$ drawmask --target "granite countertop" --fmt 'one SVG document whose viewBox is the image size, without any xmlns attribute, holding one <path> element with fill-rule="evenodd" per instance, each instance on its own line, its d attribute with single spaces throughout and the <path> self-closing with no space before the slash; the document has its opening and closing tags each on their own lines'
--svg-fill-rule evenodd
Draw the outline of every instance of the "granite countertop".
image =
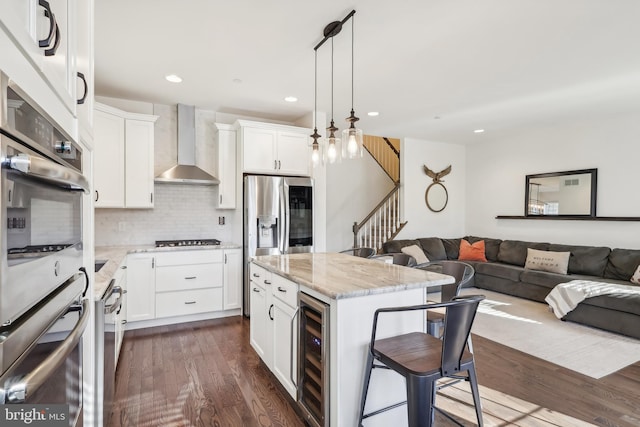
<svg viewBox="0 0 640 427">
<path fill-rule="evenodd" d="M 153 245 L 110 246 L 95 247 L 95 261 L 107 261 L 105 265 L 95 274 L 94 287 L 94 300 L 98 300 L 102 297 L 108 286 L 110 281 L 126 256 L 133 253 L 164 252 L 186 251 L 199 250 L 209 250 L 232 249 L 242 248 L 242 246 L 237 244 L 222 242 L 221 245 L 169 247 L 158 248 Z"/>
<path fill-rule="evenodd" d="M 454 283 L 452 276 L 391 264 L 376 260 L 367 259 L 339 253 L 306 253 L 284 255 L 262 256 L 254 258 L 253 262 L 271 272 L 285 277 L 299 284 L 315 291 L 332 299 L 337 299 L 363 296 Z"/>
</svg>

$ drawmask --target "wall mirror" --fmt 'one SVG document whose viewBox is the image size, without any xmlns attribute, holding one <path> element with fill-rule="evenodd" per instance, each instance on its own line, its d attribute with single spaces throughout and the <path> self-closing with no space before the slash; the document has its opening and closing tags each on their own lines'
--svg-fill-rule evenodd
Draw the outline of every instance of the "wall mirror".
<svg viewBox="0 0 640 427">
<path fill-rule="evenodd" d="M 596 217 L 597 168 L 571 171 L 526 175 L 525 198 L 525 216 L 577 216 Z"/>
<path fill-rule="evenodd" d="M 448 202 L 448 193 L 444 185 L 439 182 L 435 182 L 429 185 L 425 193 L 425 201 L 428 208 L 429 209 L 434 212 L 439 212 L 443 211 L 446 206 Z"/>
</svg>

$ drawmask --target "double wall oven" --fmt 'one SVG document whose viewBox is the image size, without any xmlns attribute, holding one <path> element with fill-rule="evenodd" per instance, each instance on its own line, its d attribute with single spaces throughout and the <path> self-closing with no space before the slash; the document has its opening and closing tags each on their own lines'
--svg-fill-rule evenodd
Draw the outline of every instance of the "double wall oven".
<svg viewBox="0 0 640 427">
<path fill-rule="evenodd" d="M 76 425 L 82 416 L 82 336 L 91 312 L 84 294 L 88 288 L 88 277 L 83 267 L 83 198 L 90 188 L 82 173 L 82 151 L 29 96 L 0 71 L 0 224 L 2 232 L 0 242 L 0 404 L 59 405 L 67 408 L 62 416 L 70 427 Z M 2 417 L 15 411 L 7 405 L 0 414 L 0 426 L 5 421 Z"/>
</svg>

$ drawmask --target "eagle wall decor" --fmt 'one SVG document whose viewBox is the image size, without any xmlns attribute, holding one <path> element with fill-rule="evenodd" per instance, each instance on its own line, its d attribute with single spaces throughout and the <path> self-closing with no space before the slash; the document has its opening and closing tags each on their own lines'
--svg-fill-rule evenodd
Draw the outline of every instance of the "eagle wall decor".
<svg viewBox="0 0 640 427">
<path fill-rule="evenodd" d="M 423 164 L 423 169 L 427 176 L 429 176 L 433 181 L 427 188 L 425 194 L 425 201 L 428 208 L 429 209 L 434 212 L 441 212 L 446 206 L 448 202 L 448 193 L 446 188 L 443 184 L 442 178 L 451 173 L 452 169 L 451 165 L 439 172 L 435 172 Z"/>
</svg>

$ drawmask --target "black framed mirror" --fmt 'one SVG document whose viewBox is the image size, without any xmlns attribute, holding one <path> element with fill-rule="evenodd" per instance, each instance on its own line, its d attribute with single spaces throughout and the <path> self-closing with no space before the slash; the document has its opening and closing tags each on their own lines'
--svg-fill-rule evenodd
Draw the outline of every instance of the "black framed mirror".
<svg viewBox="0 0 640 427">
<path fill-rule="evenodd" d="M 577 217 L 575 216 L 596 217 L 597 175 L 597 169 L 578 170 L 527 175 L 525 186 L 525 216 Z"/>
</svg>

